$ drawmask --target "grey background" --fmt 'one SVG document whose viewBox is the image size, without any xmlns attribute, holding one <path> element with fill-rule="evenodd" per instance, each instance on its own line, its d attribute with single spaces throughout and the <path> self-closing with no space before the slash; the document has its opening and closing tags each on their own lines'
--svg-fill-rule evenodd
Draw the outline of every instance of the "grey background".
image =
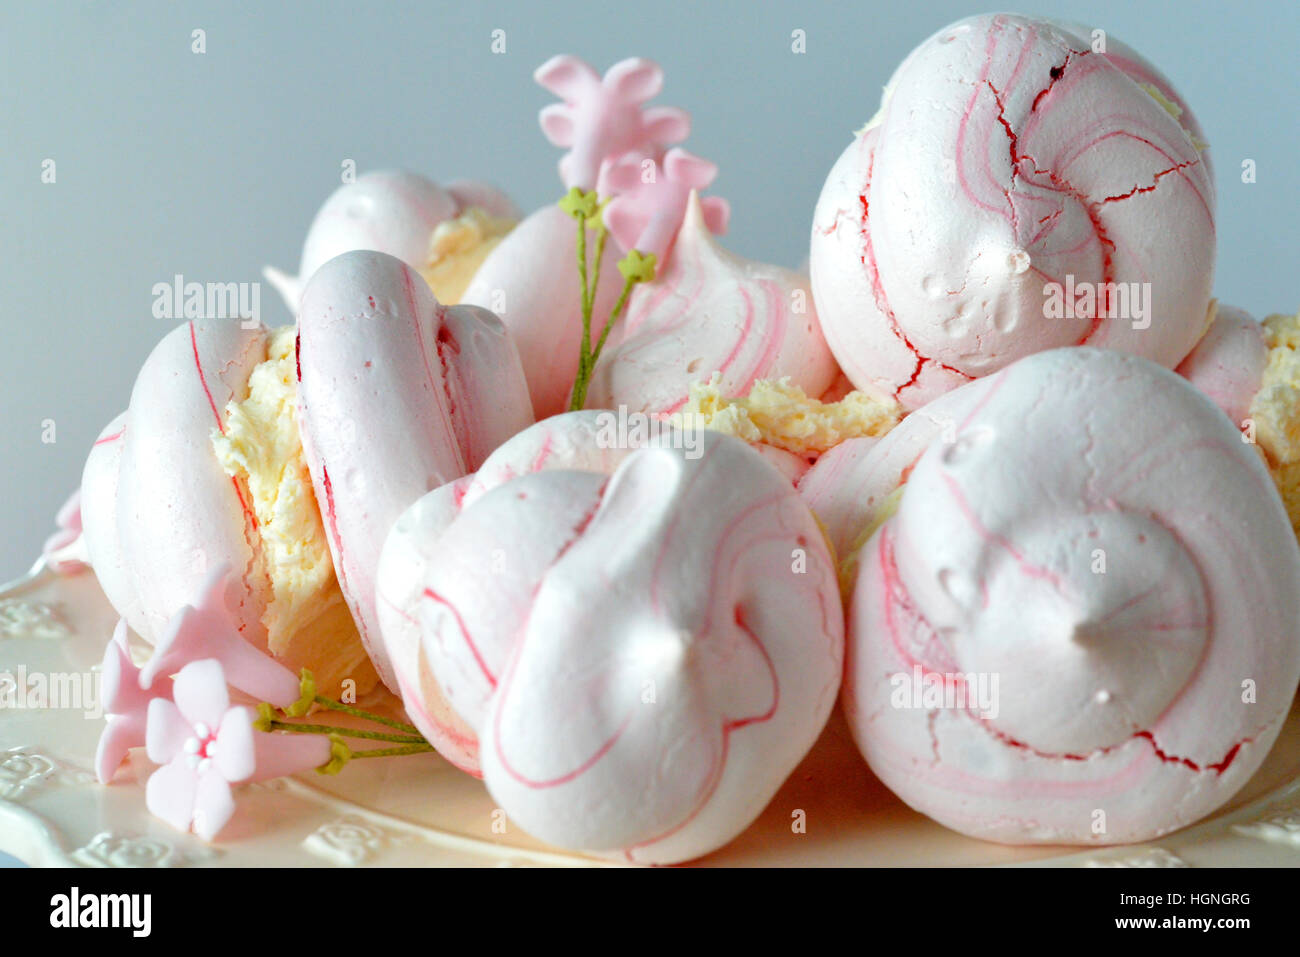
<svg viewBox="0 0 1300 957">
<path fill-rule="evenodd" d="M 917 43 L 946 23 L 982 9 L 971 3 L 655 3 L 644 13 L 631 3 L 373 5 L 354 2 L 249 6 L 164 3 L 6 4 L 0 16 L 0 366 L 0 458 L 4 466 L 0 526 L 0 581 L 18 575 L 33 560 L 62 500 L 78 484 L 85 453 L 102 426 L 126 404 L 135 373 L 153 345 L 175 323 L 151 318 L 152 285 L 178 274 L 202 282 L 256 281 L 265 262 L 295 271 L 303 235 L 318 204 L 340 183 L 340 163 L 351 157 L 360 171 L 401 165 L 441 180 L 472 175 L 499 183 L 527 210 L 558 198 L 557 153 L 540 135 L 535 113 L 553 98 L 531 82 L 531 71 L 555 52 L 578 53 L 601 69 L 630 54 L 657 59 L 668 77 L 660 102 L 687 108 L 695 119 L 689 149 L 721 164 L 715 191 L 733 202 L 730 246 L 744 255 L 795 266 L 805 258 L 812 209 L 825 175 L 855 129 L 875 112 L 881 87 L 898 61 Z M 1218 296 L 1260 314 L 1300 306 L 1296 253 L 1300 246 L 1300 113 L 1294 49 L 1300 37 L 1300 4 L 1044 2 L 1024 11 L 1082 20 L 1132 44 L 1166 72 L 1197 114 L 1211 139 L 1219 189 Z M 268 285 L 263 287 L 263 320 L 275 324 L 290 320 Z M 1257 184 L 1239 181 L 1243 157 L 1258 162 Z M 190 52 L 194 28 L 207 30 L 207 53 Z M 507 54 L 490 52 L 491 32 L 506 30 Z M 45 158 L 57 162 L 57 184 L 40 183 Z M 790 52 L 794 29 L 806 30 L 807 54 Z M 40 441 L 46 419 L 55 422 L 56 442 Z"/>
</svg>

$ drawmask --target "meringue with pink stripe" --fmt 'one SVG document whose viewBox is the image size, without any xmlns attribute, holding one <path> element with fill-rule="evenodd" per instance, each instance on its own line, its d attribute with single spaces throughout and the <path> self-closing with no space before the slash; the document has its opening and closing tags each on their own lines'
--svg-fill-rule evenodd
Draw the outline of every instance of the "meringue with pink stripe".
<svg viewBox="0 0 1300 957">
<path fill-rule="evenodd" d="M 822 334 L 806 279 L 789 270 L 741 259 L 722 248 L 711 233 L 699 196 L 692 192 L 683 224 L 656 280 L 638 285 L 631 294 L 621 340 L 605 349 L 595 369 L 586 406 L 665 415 L 677 411 L 687 402 L 691 384 L 708 381 L 716 371 L 724 396 L 746 395 L 758 380 L 787 377 L 809 395 L 822 395 L 834 381 L 839 370 Z"/>
<path fill-rule="evenodd" d="M 670 863 L 700 856 L 724 844 L 747 827 L 814 742 L 833 707 L 842 665 L 843 622 L 832 559 L 815 521 L 785 478 L 738 439 L 702 432 L 697 456 L 664 442 L 636 450 L 595 447 L 600 413 L 581 412 L 540 423 L 503 447 L 474 480 L 425 496 L 435 517 L 423 524 L 402 518 L 389 538 L 381 575 L 415 551 L 423 557 L 420 580 L 403 579 L 396 590 L 407 624 L 385 638 L 405 645 L 479 743 L 478 757 L 488 789 L 510 818 L 530 833 L 555 845 L 643 862 Z M 410 622 L 418 622 L 419 651 L 410 648 Z"/>
<path fill-rule="evenodd" d="M 1063 349 L 1037 354 L 951 394 L 905 419 L 844 474 L 864 481 L 840 487 L 839 496 L 878 496 L 891 482 L 901 489 L 893 514 L 859 515 L 858 521 L 884 519 L 863 547 L 852 594 L 844 703 L 854 737 L 876 775 L 912 807 L 967 835 L 1009 843 L 1117 844 L 1147 840 L 1193 823 L 1227 802 L 1259 766 L 1281 728 L 1300 678 L 1300 551 L 1266 467 L 1223 414 L 1183 379 L 1145 360 L 1104 349 Z"/>
<path fill-rule="evenodd" d="M 838 361 L 855 385 L 916 408 L 941 393 L 1037 351 L 1068 345 L 1095 345 L 1139 355 L 1172 369 L 1187 355 L 1204 330 L 1211 291 L 1215 248 L 1215 192 L 1201 130 L 1180 96 L 1157 70 L 1118 40 L 1042 19 L 1000 14 L 972 17 L 942 29 L 907 56 L 889 81 L 879 113 L 853 140 L 830 171 L 814 215 L 810 256 L 812 284 L 823 329 Z M 1051 301 L 1065 298 L 1058 315 Z"/>
</svg>

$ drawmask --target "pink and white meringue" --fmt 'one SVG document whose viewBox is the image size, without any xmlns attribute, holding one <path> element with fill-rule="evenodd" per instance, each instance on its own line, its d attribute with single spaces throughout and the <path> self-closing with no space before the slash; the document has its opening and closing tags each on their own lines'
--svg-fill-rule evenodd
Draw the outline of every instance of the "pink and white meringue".
<svg viewBox="0 0 1300 957">
<path fill-rule="evenodd" d="M 1258 767 L 1281 727 L 1300 678 L 1300 552 L 1265 464 L 1214 406 L 1181 378 L 1143 359 L 1100 349 L 1061 349 L 1030 357 L 921 409 L 850 464 L 838 495 L 875 503 L 853 519 L 876 528 L 862 547 L 851 603 L 844 703 L 853 734 L 874 772 L 908 804 L 964 834 L 1009 843 L 1115 844 L 1145 840 L 1188 825 L 1228 801 Z M 828 517 L 841 542 L 866 531 L 835 526 L 843 517 Z"/>
<path fill-rule="evenodd" d="M 490 223 L 487 248 L 479 249 L 474 260 L 457 272 L 472 272 L 497 240 L 519 216 L 518 210 L 504 193 L 485 183 L 458 180 L 442 188 L 423 176 L 405 170 L 384 170 L 365 173 L 334 191 L 317 213 L 306 235 L 297 277 L 268 266 L 263 273 L 281 295 L 290 311 L 296 316 L 304 287 L 319 267 L 341 253 L 366 249 L 389 253 L 424 273 L 437 266 L 439 233 L 455 226 L 458 218 L 471 216 L 473 210 L 501 224 Z M 456 298 L 443 289 L 438 297 L 452 303 Z M 465 288 L 459 278 L 449 285 Z"/>
<path fill-rule="evenodd" d="M 1032 352 L 1067 345 L 1096 345 L 1136 354 L 1172 368 L 1187 355 L 1204 330 L 1213 274 L 1215 229 L 1213 180 L 1198 125 L 1167 80 L 1132 50 L 1107 37 L 1102 48 L 1079 29 L 1042 19 L 1001 14 L 970 17 L 935 33 L 904 60 L 886 88 L 880 112 L 856 137 L 832 168 L 815 211 L 810 256 L 812 284 L 823 329 L 838 362 L 858 388 L 874 390 L 913 408 L 962 383 L 993 372 Z"/>
<path fill-rule="evenodd" d="M 382 643 L 375 608 L 375 574 L 383 541 L 400 513 L 420 496 L 477 468 L 497 445 L 532 423 L 532 410 L 518 354 L 505 327 L 491 312 L 471 306 L 442 307 L 411 266 L 382 252 L 357 251 L 337 257 L 318 270 L 303 295 L 297 346 L 298 406 L 304 453 L 321 511 L 337 577 L 367 651 L 386 685 L 397 691 L 396 678 Z"/>
<path fill-rule="evenodd" d="M 448 702 L 424 655 L 420 620 L 426 570 L 442 547 L 441 536 L 463 510 L 489 490 L 513 479 L 549 468 L 611 474 L 630 453 L 646 444 L 635 436 L 626 442 L 609 428 L 601 413 L 582 411 L 549 417 L 524 430 L 499 446 L 476 472 L 445 485 L 418 499 L 398 517 L 384 544 L 376 575 L 376 602 L 383 638 L 408 715 L 437 750 L 458 768 L 481 778 L 476 733 Z"/>
<path fill-rule="evenodd" d="M 1251 403 L 1260 388 L 1268 359 L 1268 351 L 1263 324 L 1242 309 L 1215 303 L 1214 319 L 1203 337 L 1176 370 L 1212 400 L 1241 429 L 1249 415 Z"/>
<path fill-rule="evenodd" d="M 654 281 L 637 285 L 631 295 L 621 341 L 606 348 L 596 367 L 587 399 L 588 408 L 626 408 L 640 413 L 673 413 L 686 404 L 691 386 L 719 373 L 718 385 L 726 397 L 746 394 L 758 380 L 786 378 L 810 395 L 821 395 L 833 382 L 839 370 L 821 332 L 807 282 L 801 275 L 781 268 L 744 260 L 725 251 L 711 235 L 700 199 L 694 194 L 665 267 Z"/>
<path fill-rule="evenodd" d="M 410 511 L 395 527 L 384 556 L 422 553 L 424 566 L 419 584 L 404 578 L 396 604 L 406 604 L 403 630 L 389 636 L 409 646 L 409 623 L 421 625 L 419 656 L 442 696 L 482 744 L 479 756 L 487 787 L 511 818 L 532 834 L 561 846 L 663 864 L 697 857 L 727 842 L 749 824 L 812 744 L 830 712 L 842 665 L 842 622 L 831 557 L 814 519 L 783 476 L 741 442 L 714 432 L 696 433 L 697 455 L 670 438 L 637 450 L 599 447 L 595 440 L 610 413 L 584 412 L 542 422 L 501 449 L 472 482 L 426 496 L 433 518 L 421 524 Z M 412 535 L 430 536 L 412 550 Z M 446 500 L 461 495 L 458 513 Z"/>
<path fill-rule="evenodd" d="M 163 639 L 171 616 L 201 593 L 208 571 L 223 564 L 237 570 L 231 603 L 243 638 L 294 670 L 309 667 L 323 692 L 336 693 L 347 680 L 358 695 L 372 688 L 387 660 L 379 646 L 373 667 L 358 631 L 373 625 L 373 565 L 392 519 L 422 493 L 472 469 L 500 442 L 532 421 L 525 382 L 508 335 L 492 315 L 470 307 L 442 308 L 411 268 L 383 253 L 353 252 L 331 261 L 310 287 L 300 328 L 269 330 L 257 324 L 223 320 L 190 322 L 167 335 L 147 360 L 134 387 L 130 408 L 104 431 L 89 455 L 82 482 L 86 550 L 109 600 L 136 632 L 154 645 Z"/>
<path fill-rule="evenodd" d="M 256 379 L 276 381 L 286 346 L 292 364 L 293 328 L 272 332 L 258 324 L 219 320 L 190 322 L 170 332 L 150 354 L 137 378 L 128 410 L 109 424 L 90 452 L 82 478 L 84 536 L 89 560 L 110 602 L 136 633 L 153 645 L 165 638 L 171 617 L 201 594 L 210 571 L 224 564 L 236 570 L 229 597 L 239 631 L 256 649 L 268 651 L 293 671 L 310 666 L 324 690 L 335 690 L 350 677 L 362 694 L 377 681 L 334 579 L 322 533 L 311 531 L 321 523 L 305 468 L 290 454 L 278 459 L 276 444 L 266 442 L 239 414 Z M 248 471 L 227 470 L 217 451 L 224 445 L 246 447 L 247 468 L 274 476 L 263 488 L 253 488 Z M 297 426 L 291 411 L 280 426 L 296 439 Z"/>
</svg>

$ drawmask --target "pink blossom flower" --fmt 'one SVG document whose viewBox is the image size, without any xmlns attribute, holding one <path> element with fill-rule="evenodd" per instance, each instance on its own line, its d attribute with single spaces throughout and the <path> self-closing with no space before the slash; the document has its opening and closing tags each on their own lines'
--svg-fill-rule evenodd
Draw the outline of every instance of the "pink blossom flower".
<svg viewBox="0 0 1300 957">
<path fill-rule="evenodd" d="M 142 689 L 139 682 L 139 671 L 129 655 L 128 631 L 125 619 L 119 619 L 105 653 L 101 668 L 101 688 L 106 716 L 106 725 L 100 737 L 95 758 L 96 775 L 101 783 L 109 784 L 129 749 L 145 746 L 146 740 L 146 722 L 149 703 L 156 698 L 171 698 L 173 681 L 165 677 L 155 681 L 149 690 Z"/>
<path fill-rule="evenodd" d="M 83 530 L 80 506 L 80 489 L 77 489 L 65 502 L 56 514 L 56 523 L 58 530 L 46 539 L 42 549 L 42 555 L 47 565 L 64 574 L 76 573 L 87 567 L 82 554 L 72 547 L 77 544 L 82 535 Z"/>
<path fill-rule="evenodd" d="M 245 640 L 230 612 L 227 600 L 229 566 L 223 563 L 210 573 L 193 605 L 184 606 L 172 616 L 150 659 L 140 673 L 141 688 L 148 689 L 159 676 L 176 673 L 188 663 L 202 659 L 215 659 L 220 662 L 230 685 L 261 701 L 266 701 L 280 708 L 287 708 L 300 697 L 300 680 L 294 674 Z"/>
<path fill-rule="evenodd" d="M 174 702 L 160 697 L 149 703 L 146 733 L 148 758 L 162 765 L 146 782 L 146 803 L 151 813 L 182 831 L 191 830 L 202 839 L 209 842 L 227 825 L 235 810 L 233 783 L 275 778 L 327 764 L 331 756 L 331 740 L 322 736 L 259 732 L 254 729 L 255 712 L 244 706 L 231 707 L 224 670 L 218 661 L 210 659 L 188 663 L 174 679 Z"/>
<path fill-rule="evenodd" d="M 616 194 L 604 210 L 604 220 L 611 234 L 623 249 L 655 254 L 660 261 L 666 256 L 684 219 L 690 193 L 709 187 L 717 173 L 717 166 L 678 147 L 666 152 L 661 164 L 633 157 L 626 157 L 609 168 L 608 179 Z M 714 235 L 725 232 L 729 218 L 729 203 L 717 196 L 700 200 L 706 226 Z"/>
<path fill-rule="evenodd" d="M 652 61 L 636 58 L 621 61 L 610 68 L 603 78 L 588 64 L 574 56 L 561 55 L 549 60 L 534 73 L 535 81 L 565 101 L 542 109 L 540 116 L 542 130 L 552 144 L 570 149 L 559 163 L 560 174 L 566 188 L 576 187 L 585 191 L 595 188 L 603 165 L 633 151 L 657 155 L 663 147 L 686 139 L 691 123 L 685 111 L 669 107 L 643 108 L 643 104 L 662 90 L 663 70 Z"/>
</svg>

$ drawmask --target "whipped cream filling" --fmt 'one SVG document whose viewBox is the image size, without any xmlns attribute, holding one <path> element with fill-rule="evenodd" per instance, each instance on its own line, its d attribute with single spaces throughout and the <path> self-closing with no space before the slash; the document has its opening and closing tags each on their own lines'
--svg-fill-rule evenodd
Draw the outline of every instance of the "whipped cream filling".
<svg viewBox="0 0 1300 957">
<path fill-rule="evenodd" d="M 421 272 L 433 291 L 436 299 L 445 306 L 460 302 L 474 275 L 487 257 L 516 224 L 514 219 L 492 215 L 480 207 L 470 207 L 457 217 L 443 221 L 436 226 L 430 238 L 428 260 Z"/>
<path fill-rule="evenodd" d="M 1282 496 L 1292 526 L 1300 535 L 1300 312 L 1294 315 L 1278 314 L 1268 316 L 1263 323 L 1268 355 L 1259 390 L 1251 402 L 1249 419 L 1254 425 L 1256 442 L 1264 453 L 1271 472 Z"/>
<path fill-rule="evenodd" d="M 882 436 L 899 421 L 900 410 L 895 403 L 854 390 L 838 401 L 826 402 L 810 397 L 788 377 L 755 382 L 748 395 L 728 398 L 724 393 L 720 374 L 716 373 L 708 381 L 692 384 L 685 408 L 667 417 L 670 423 L 682 429 L 705 428 L 740 438 L 749 443 L 762 443 L 802 456 L 820 454 L 850 438 Z"/>
<path fill-rule="evenodd" d="M 294 326 L 275 329 L 268 338 L 267 357 L 251 373 L 245 397 L 227 403 L 224 433 L 213 430 L 213 450 L 223 469 L 245 487 L 257 521 L 253 575 L 265 576 L 271 592 L 261 621 L 267 630 L 269 652 L 292 667 L 309 667 L 323 693 L 337 692 L 346 678 L 354 680 L 358 694 L 370 690 L 378 679 L 365 653 L 335 575 L 321 517 L 304 457 L 297 421 Z"/>
</svg>

